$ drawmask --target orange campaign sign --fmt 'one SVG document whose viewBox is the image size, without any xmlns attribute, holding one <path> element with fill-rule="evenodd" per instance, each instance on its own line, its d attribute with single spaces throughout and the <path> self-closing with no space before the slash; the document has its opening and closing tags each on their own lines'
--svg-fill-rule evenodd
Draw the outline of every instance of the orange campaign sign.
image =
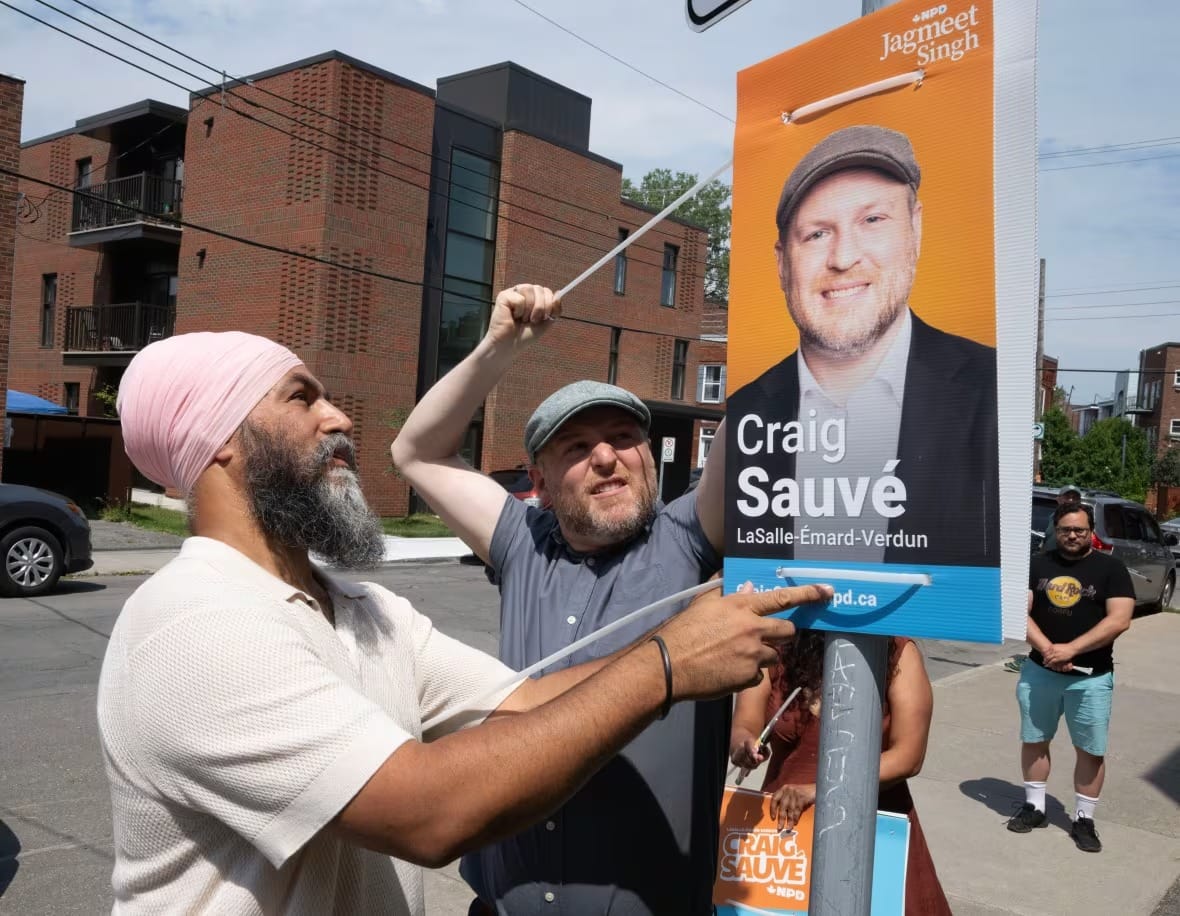
<svg viewBox="0 0 1180 916">
<path fill-rule="evenodd" d="M 746 916 L 750 914 L 775 914 L 805 916 L 809 906 L 814 820 L 814 807 L 804 811 L 793 830 L 781 831 L 770 814 L 770 794 L 730 786 L 726 788 L 722 807 L 717 876 L 713 899 L 717 916 Z M 908 851 L 909 823 L 905 816 L 878 811 L 873 869 L 872 916 L 900 916 L 904 909 L 904 890 Z"/>
<path fill-rule="evenodd" d="M 751 580 L 758 589 L 799 582 L 830 581 L 837 591 L 829 609 L 794 614 L 798 624 L 826 629 L 994 642 L 1023 634 L 1028 486 L 1031 479 L 1036 297 L 1034 83 L 1035 5 L 1016 0 L 956 0 L 940 4 L 903 0 L 739 73 L 733 190 L 726 444 L 726 588 Z"/>
</svg>

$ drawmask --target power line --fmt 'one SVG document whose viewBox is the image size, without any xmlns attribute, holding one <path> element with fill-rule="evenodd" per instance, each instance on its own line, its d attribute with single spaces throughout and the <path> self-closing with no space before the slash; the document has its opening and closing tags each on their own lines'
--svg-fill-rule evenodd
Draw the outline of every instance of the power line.
<svg viewBox="0 0 1180 916">
<path fill-rule="evenodd" d="M 732 124 L 735 119 L 638 68 L 607 50 L 597 45 L 539 11 L 522 0 L 512 0 L 517 4 L 567 34 L 652 82 L 665 88 L 685 99 L 717 115 Z"/>
<path fill-rule="evenodd" d="M 1180 137 L 1164 137 L 1121 143 L 1069 149 L 1038 154 L 1038 159 L 1044 160 L 1049 159 L 1114 152 L 1119 152 L 1173 145 L 1180 143 Z"/>
<path fill-rule="evenodd" d="M 1082 288 L 1047 294 L 1047 298 L 1051 298 L 1113 294 L 1120 294 L 1133 292 L 1152 291 L 1164 289 L 1180 288 L 1180 282 L 1172 282 L 1168 281 L 1157 285 L 1143 286 L 1134 286 L 1126 288 L 1110 288 L 1104 289 Z"/>
<path fill-rule="evenodd" d="M 223 102 L 223 107 L 238 115 L 307 145 L 430 194 L 445 197 L 446 192 L 422 185 L 357 158 L 286 130 Z M 265 110 L 338 141 L 341 145 L 358 149 L 390 160 L 407 169 L 434 178 L 430 172 L 420 169 L 375 150 L 357 145 L 340 136 L 248 99 L 228 90 L 227 94 L 248 104 Z M 172 80 L 87 41 L 82 38 L 0 0 L 0 5 L 13 9 L 33 20 L 146 73 L 187 91 L 203 100 L 210 101 L 210 93 L 189 89 Z M 541 233 L 551 238 L 562 240 L 600 253 L 601 249 L 594 244 L 559 234 L 497 212 L 497 218 Z M 569 226 L 583 232 L 616 241 L 616 237 L 602 233 L 589 227 L 574 224 L 517 203 L 505 202 L 509 207 L 513 207 L 559 224 Z M 663 269 L 663 261 L 655 262 L 636 257 L 628 259 L 636 263 L 659 269 Z M 707 280 L 706 274 L 689 273 L 688 278 L 696 280 Z M 662 252 L 645 246 L 634 245 L 633 247 L 662 254 Z M 452 179 L 443 179 L 437 179 L 444 184 L 452 184 Z M 114 37 L 100 29 L 90 26 L 108 37 Z"/>
<path fill-rule="evenodd" d="M 1180 312 L 1165 312 L 1163 313 L 1155 313 L 1140 315 L 1111 315 L 1089 316 L 1057 317 L 1058 316 L 1046 317 L 1045 321 L 1097 321 L 1117 319 L 1118 320 L 1130 320 L 1146 318 L 1173 317 L 1180 317 Z"/>
<path fill-rule="evenodd" d="M 1114 310 L 1124 308 L 1147 306 L 1180 304 L 1180 300 L 1154 300 L 1150 301 L 1125 303 L 1108 303 L 1097 305 L 1061 305 L 1057 306 L 1051 311 L 1056 312 L 1067 310 L 1088 310 L 1099 309 Z"/>
<path fill-rule="evenodd" d="M 474 169 L 455 163 L 447 158 L 419 148 L 272 91 L 250 79 L 239 77 L 230 77 L 235 84 L 248 86 L 256 91 L 350 128 L 411 151 L 435 161 L 447 163 L 450 168 L 481 175 Z M 326 135 L 355 148 L 399 164 L 429 177 L 434 177 L 432 172 L 414 168 L 407 163 L 376 150 L 327 132 L 287 114 L 241 96 L 226 88 L 223 84 L 220 90 L 244 102 Z M 224 78 L 225 72 L 143 32 L 81 0 L 72 0 L 77 4 L 122 27 Z M 571 201 L 549 195 L 535 189 L 501 179 L 500 183 L 505 187 L 512 187 L 553 202 L 614 221 L 616 217 Z M 178 67 L 76 17 L 63 14 L 119 42 L 166 64 L 202 82 L 208 82 L 197 75 Z M 518 205 L 526 212 L 535 213 L 563 224 L 608 237 L 604 234 Z M 661 250 L 637 243 L 633 247 L 662 254 Z M 58 9 L 44 0 L 36 1 L 53 9 Z M 198 90 L 195 94 L 207 97 L 206 93 Z M 452 179 L 440 179 L 449 185 Z"/>
<path fill-rule="evenodd" d="M 442 287 L 359 266 L 342 263 L 306 252 L 290 249 L 194 223 L 177 217 L 162 218 L 142 208 L 126 204 L 118 204 L 121 210 L 152 218 L 165 224 L 179 226 L 252 247 L 400 284 L 443 293 L 449 296 L 485 305 L 495 304 L 493 300 L 449 290 Z M 71 188 L 0 166 L 0 174 L 31 182 L 55 190 L 103 204 L 110 202 L 84 189 Z M 613 324 L 563 313 L 562 320 L 605 327 L 617 328 L 622 331 L 665 338 L 676 338 L 677 334 Z M 40 242 L 47 240 L 31 239 Z"/>
<path fill-rule="evenodd" d="M 1049 172 L 1107 166 L 1116 165 L 1122 165 L 1154 160 L 1180 157 L 1180 153 L 1171 153 L 1158 155 L 1116 160 L 1094 163 L 1086 163 L 1048 168 L 1040 168 L 1040 172 Z"/>
</svg>

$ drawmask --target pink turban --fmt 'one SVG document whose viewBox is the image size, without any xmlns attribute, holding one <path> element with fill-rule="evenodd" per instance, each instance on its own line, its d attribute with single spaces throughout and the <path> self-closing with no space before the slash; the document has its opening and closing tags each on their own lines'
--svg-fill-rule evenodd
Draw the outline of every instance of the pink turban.
<svg viewBox="0 0 1180 916">
<path fill-rule="evenodd" d="M 117 403 L 126 451 L 135 466 L 151 480 L 187 495 L 215 456 L 260 401 L 287 373 L 303 364 L 288 348 L 259 336 L 236 331 L 191 333 L 170 337 L 151 344 L 134 356 L 121 381 Z"/>
</svg>

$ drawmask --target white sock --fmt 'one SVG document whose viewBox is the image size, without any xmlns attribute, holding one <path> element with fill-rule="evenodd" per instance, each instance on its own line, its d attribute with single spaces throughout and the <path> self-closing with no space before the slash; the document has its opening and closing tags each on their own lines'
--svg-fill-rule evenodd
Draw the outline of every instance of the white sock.
<svg viewBox="0 0 1180 916">
<path fill-rule="evenodd" d="M 1076 818 L 1085 818 L 1093 820 L 1096 806 L 1099 800 L 1097 797 L 1089 797 L 1075 792 L 1076 802 Z"/>
<path fill-rule="evenodd" d="M 1026 799 L 1026 803 L 1032 804 L 1036 810 L 1044 813 L 1045 809 L 1046 786 L 1046 782 L 1042 781 L 1026 781 L 1024 783 Z"/>
</svg>

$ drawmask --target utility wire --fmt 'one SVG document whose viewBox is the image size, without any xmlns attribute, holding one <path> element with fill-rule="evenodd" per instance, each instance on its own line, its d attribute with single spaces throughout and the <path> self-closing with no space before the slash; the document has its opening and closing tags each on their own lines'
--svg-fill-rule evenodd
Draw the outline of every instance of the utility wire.
<svg viewBox="0 0 1180 916">
<path fill-rule="evenodd" d="M 380 168 L 370 163 L 291 132 L 226 103 L 225 108 L 242 117 L 334 156 L 436 196 L 448 196 L 446 192 L 429 187 Z M 163 76 L 138 65 L 110 51 L 93 44 L 78 36 L 14 7 L 5 0 L 0 0 L 0 5 L 16 10 L 29 18 L 110 56 L 180 88 L 206 101 L 212 101 L 211 97 L 219 91 L 214 86 L 208 91 L 192 90 Z M 245 98 L 227 89 L 227 94 L 246 103 L 286 118 L 308 129 L 317 131 L 347 147 L 351 147 L 392 160 L 404 168 L 431 177 L 431 173 L 366 147 L 360 147 L 340 136 Z M 559 234 L 497 212 L 497 218 L 541 233 L 545 235 L 601 253 L 601 248 L 591 243 Z M 597 235 L 615 242 L 617 238 L 585 226 L 574 224 L 510 201 L 500 201 L 506 205 L 551 221 L 574 228 L 589 235 Z M 654 268 L 663 269 L 663 261 L 655 262 L 632 256 L 631 261 Z M 705 281 L 708 277 L 704 274 L 686 273 L 689 279 Z M 652 248 L 637 245 L 633 247 L 655 252 Z M 461 206 L 471 206 L 460 202 L 450 201 Z M 443 182 L 451 184 L 451 179 L 439 179 Z M 109 34 L 92 26 L 104 34 Z"/>
<path fill-rule="evenodd" d="M 1073 291 L 1067 290 L 1055 293 L 1047 293 L 1045 298 L 1075 297 L 1111 294 L 1118 294 L 1166 289 L 1180 288 L 1180 282 L 1172 282 L 1168 281 L 1156 285 L 1121 288 L 1096 289 L 1079 288 Z"/>
<path fill-rule="evenodd" d="M 438 162 L 448 163 L 450 168 L 474 173 L 483 177 L 477 170 L 453 162 L 447 158 L 395 139 L 379 132 L 331 114 L 273 91 L 248 78 L 229 76 L 230 82 L 240 85 L 246 85 L 258 92 L 288 104 L 310 112 L 359 132 L 367 134 L 388 143 L 401 147 Z M 126 29 L 212 72 L 225 78 L 226 72 L 181 51 L 176 48 L 149 35 L 81 0 L 73 0 L 73 2 Z M 548 200 L 614 221 L 616 217 L 612 214 L 604 213 L 568 200 L 549 195 L 530 187 L 520 185 L 501 179 L 500 183 L 504 186 L 518 189 Z M 313 129 L 318 129 L 284 113 L 239 96 L 230 89 L 225 89 L 227 93 L 246 102 Z M 377 150 L 361 146 L 355 142 L 329 134 L 335 138 L 364 151 L 395 162 L 408 168 L 413 168 L 403 161 L 391 157 Z M 136 46 L 128 43 L 78 18 L 83 24 L 136 50 L 141 50 Z M 205 83 L 205 79 L 173 65 L 167 64 Z M 634 247 L 659 253 L 658 249 L 636 244 Z M 432 172 L 413 169 L 431 177 Z M 44 0 L 36 1 L 57 10 Z M 215 92 L 219 91 L 215 85 L 208 88 Z M 167 63 L 161 59 L 149 54 L 154 59 Z M 203 95 L 207 90 L 196 92 Z"/>
<path fill-rule="evenodd" d="M 1050 314 L 1062 311 L 1103 309 L 1110 310 L 1143 306 L 1166 305 L 1180 305 L 1180 300 L 1152 300 L 1150 301 L 1123 303 L 1107 303 L 1096 305 L 1056 305 L 1052 310 L 1047 310 Z"/>
<path fill-rule="evenodd" d="M 442 287 L 359 266 L 342 263 L 306 252 L 290 249 L 205 226 L 175 217 L 164 218 L 138 207 L 127 204 L 118 204 L 120 209 L 153 219 L 167 225 L 175 225 L 252 247 L 399 284 L 443 293 L 448 296 L 486 305 L 494 304 L 493 300 L 449 290 Z M 111 202 L 83 189 L 71 188 L 0 166 L 0 174 L 31 182 L 52 189 L 103 204 Z M 576 316 L 563 312 L 560 319 L 597 326 L 616 328 L 622 331 L 665 338 L 678 336 L 673 333 L 653 331 Z"/>
</svg>

